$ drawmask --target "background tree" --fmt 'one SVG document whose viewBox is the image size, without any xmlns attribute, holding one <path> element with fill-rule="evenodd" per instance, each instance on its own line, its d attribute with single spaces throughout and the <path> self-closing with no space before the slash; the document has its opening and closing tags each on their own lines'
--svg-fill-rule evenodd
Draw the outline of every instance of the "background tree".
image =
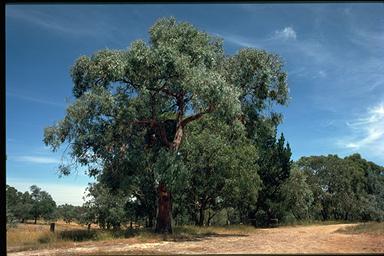
<svg viewBox="0 0 384 256">
<path fill-rule="evenodd" d="M 17 220 L 9 204 L 6 204 L 6 228 L 8 231 L 8 228 L 15 227 L 17 224 Z"/>
<path fill-rule="evenodd" d="M 278 194 L 279 186 L 288 178 L 291 161 L 290 158 L 291 154 L 289 144 L 285 145 L 285 140 L 283 134 L 277 142 L 276 135 L 277 126 L 282 120 L 281 114 L 274 112 L 273 107 L 278 104 L 283 105 L 288 104 L 288 89 L 286 80 L 287 74 L 282 70 L 283 63 L 279 56 L 267 52 L 262 50 L 248 49 L 241 49 L 238 53 L 230 58 L 227 66 L 230 81 L 241 89 L 240 102 L 241 100 L 242 120 L 246 129 L 248 138 L 257 146 L 258 156 L 257 162 L 260 168 L 259 173 L 262 183 L 262 188 L 259 194 L 258 201 L 256 208 L 248 213 L 250 219 L 255 220 L 257 213 L 258 219 L 265 218 L 264 225 L 269 219 L 280 215 L 274 209 L 273 205 L 279 204 L 283 197 Z"/>
<path fill-rule="evenodd" d="M 47 220 L 55 219 L 55 215 L 56 205 L 55 201 L 52 198 L 46 191 L 42 191 L 41 188 L 37 187 L 35 184 L 30 187 L 32 203 L 31 214 L 34 218 L 34 222 L 36 225 L 38 217 L 39 218 L 43 218 Z"/>
<path fill-rule="evenodd" d="M 361 206 L 359 209 L 356 209 L 362 219 L 366 221 L 373 220 L 381 221 L 384 220 L 384 167 L 378 165 L 372 162 L 368 161 L 364 159 L 358 154 L 354 154 L 345 158 L 346 161 L 351 161 L 354 166 L 360 170 L 361 175 L 356 178 L 353 182 L 360 184 L 359 189 L 358 199 Z"/>
<path fill-rule="evenodd" d="M 6 204 L 8 211 L 9 215 L 18 220 L 22 223 L 24 223 L 26 219 L 27 220 L 33 218 L 31 214 L 31 211 L 33 202 L 31 197 L 29 193 L 28 192 L 24 192 L 24 193 L 18 191 L 13 187 L 6 185 Z"/>
<path fill-rule="evenodd" d="M 20 203 L 21 195 L 22 194 L 15 189 L 15 188 L 8 185 L 6 185 L 6 212 L 7 224 L 13 225 L 14 222 L 17 217 L 15 215 L 15 209 Z"/>
<path fill-rule="evenodd" d="M 62 218 L 65 222 L 69 224 L 78 218 L 78 211 L 76 207 L 72 205 L 68 204 L 64 204 L 57 207 L 58 215 L 58 217 Z"/>
<path fill-rule="evenodd" d="M 311 208 L 314 200 L 312 191 L 306 180 L 307 180 L 307 175 L 303 172 L 296 166 L 291 169 L 291 173 L 289 177 L 286 181 L 281 187 L 281 193 L 284 197 L 284 204 L 283 206 L 287 213 L 284 217 L 283 222 L 289 222 L 291 217 L 293 217 L 293 220 L 306 220 L 311 218 Z"/>
<path fill-rule="evenodd" d="M 342 159 L 336 155 L 320 156 L 302 157 L 298 162 L 299 168 L 308 175 L 308 183 L 314 195 L 314 204 L 313 211 L 315 216 L 324 220 L 332 219 L 355 220 L 383 220 L 382 197 L 382 191 L 383 177 L 382 179 L 383 168 L 365 160 L 356 154 Z M 372 188 L 378 188 L 378 190 Z"/>
<path fill-rule="evenodd" d="M 97 214 L 96 209 L 89 200 L 87 203 L 86 201 L 80 209 L 79 207 L 79 223 L 87 226 L 88 230 L 90 230 L 92 224 L 96 224 L 98 223 L 97 218 Z"/>
<path fill-rule="evenodd" d="M 289 177 L 292 162 L 291 158 L 291 150 L 289 144 L 285 142 L 283 133 L 277 141 L 273 122 L 271 121 L 265 122 L 258 129 L 255 140 L 258 147 L 260 156 L 257 163 L 259 164 L 260 168 L 259 174 L 262 182 L 260 194 L 257 202 L 256 209 L 251 213 L 251 217 L 256 220 L 255 224 L 260 225 L 268 225 L 271 221 L 272 218 L 283 219 L 285 212 L 283 205 L 284 205 L 285 196 L 282 192 L 282 187 Z"/>
<path fill-rule="evenodd" d="M 86 224 L 90 224 L 95 221 L 101 228 L 106 229 L 114 228 L 115 229 L 120 229 L 121 224 L 125 222 L 127 218 L 125 210 L 125 205 L 128 198 L 122 194 L 117 192 L 111 193 L 111 191 L 101 183 L 92 183 L 88 188 L 89 194 L 86 196 L 90 198 L 86 205 L 87 209 L 89 212 L 85 214 L 83 221 Z"/>
<path fill-rule="evenodd" d="M 218 211 L 227 205 L 240 205 L 234 201 L 241 200 L 245 205 L 249 202 L 239 198 L 241 192 L 246 192 L 245 196 L 257 198 L 259 186 L 259 177 L 257 173 L 256 154 L 256 149 L 250 143 L 245 136 L 243 127 L 239 121 L 228 124 L 208 117 L 196 122 L 187 129 L 188 136 L 180 153 L 187 172 L 184 182 L 180 184 L 181 188 L 176 190 L 181 194 L 185 193 L 184 204 L 179 202 L 179 205 L 189 210 L 190 216 L 197 225 L 208 224 Z"/>
<path fill-rule="evenodd" d="M 100 173 L 110 177 L 119 176 L 119 172 L 129 177 L 129 181 L 122 186 L 130 187 L 136 176 L 146 175 L 141 170 L 131 166 L 138 151 L 157 159 L 169 160 L 154 163 L 157 169 L 152 170 L 158 194 L 158 206 L 156 226 L 156 232 L 171 232 L 171 218 L 172 200 L 170 188 L 173 179 L 171 173 L 182 171 L 181 164 L 177 155 L 189 124 L 210 114 L 228 120 L 240 119 L 247 123 L 254 116 L 250 114 L 243 118 L 242 110 L 247 109 L 256 117 L 261 117 L 269 103 L 285 104 L 287 97 L 286 75 L 282 70 L 282 63 L 277 56 L 254 49 L 246 49 L 231 57 L 225 56 L 221 40 L 197 29 L 188 23 L 177 23 L 174 18 L 158 20 L 150 29 L 150 39 L 148 44 L 141 40 L 133 42 L 127 51 L 102 50 L 89 57 L 80 57 L 73 67 L 71 73 L 74 84 L 73 93 L 77 100 L 68 109 L 65 118 L 53 126 L 45 129 L 45 143 L 55 150 L 63 143 L 69 143 L 70 153 L 75 163 L 89 166 L 89 174 L 96 176 Z M 70 170 L 69 166 L 61 166 L 62 174 L 69 174 Z"/>
</svg>

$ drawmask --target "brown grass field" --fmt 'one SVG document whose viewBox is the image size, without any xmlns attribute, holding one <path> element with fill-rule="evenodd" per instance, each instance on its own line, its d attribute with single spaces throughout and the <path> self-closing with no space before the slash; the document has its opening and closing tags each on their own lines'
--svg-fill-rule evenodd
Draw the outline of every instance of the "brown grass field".
<svg viewBox="0 0 384 256">
<path fill-rule="evenodd" d="M 226 254 L 231 253 L 314 253 L 384 253 L 384 223 L 342 224 L 318 224 L 291 226 L 263 229 L 246 226 L 212 227 L 196 227 L 192 226 L 176 227 L 173 234 L 167 236 L 157 235 L 147 230 L 142 229 L 129 233 L 123 231 L 117 232 L 99 230 L 96 226 L 91 228 L 91 232 L 87 232 L 86 228 L 77 224 L 68 224 L 58 221 L 56 225 L 56 230 L 54 234 L 49 231 L 49 225 L 41 223 L 35 224 L 20 224 L 15 228 L 7 229 L 7 255 L 15 256 L 24 255 L 76 255 L 141 254 L 193 254 L 216 253 Z"/>
</svg>

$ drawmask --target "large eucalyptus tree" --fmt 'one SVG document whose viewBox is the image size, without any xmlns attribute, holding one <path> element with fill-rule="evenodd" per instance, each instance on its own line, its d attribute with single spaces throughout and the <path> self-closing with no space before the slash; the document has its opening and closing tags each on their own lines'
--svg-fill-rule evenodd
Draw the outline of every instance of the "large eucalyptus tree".
<svg viewBox="0 0 384 256">
<path fill-rule="evenodd" d="M 105 177 L 115 185 L 125 178 L 127 185 L 134 181 L 137 176 L 153 175 L 158 189 L 158 203 L 156 232 L 171 232 L 171 196 L 169 188 L 169 179 L 172 163 L 164 161 L 152 166 L 142 164 L 150 158 L 161 159 L 165 154 L 176 161 L 187 127 L 190 123 L 210 115 L 228 120 L 240 120 L 243 124 L 250 121 L 249 116 L 243 113 L 251 108 L 261 116 L 272 102 L 286 104 L 287 94 L 286 74 L 282 70 L 282 63 L 278 56 L 256 49 L 244 49 L 234 56 L 225 56 L 222 40 L 198 29 L 187 23 L 179 23 L 173 18 L 165 18 L 157 21 L 149 30 L 150 36 L 149 43 L 142 40 L 134 41 L 127 50 L 102 50 L 89 57 L 83 56 L 76 61 L 71 71 L 71 75 L 74 83 L 73 94 L 77 100 L 68 107 L 65 119 L 45 129 L 44 142 L 54 150 L 63 144 L 67 144 L 73 161 L 89 167 L 89 175 Z M 61 173 L 69 174 L 71 170 L 70 166 L 61 166 Z"/>
</svg>

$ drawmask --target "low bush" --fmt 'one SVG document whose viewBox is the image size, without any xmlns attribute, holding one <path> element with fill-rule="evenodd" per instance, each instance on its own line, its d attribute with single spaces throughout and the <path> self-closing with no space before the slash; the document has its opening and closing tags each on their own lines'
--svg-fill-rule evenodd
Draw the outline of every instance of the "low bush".
<svg viewBox="0 0 384 256">
<path fill-rule="evenodd" d="M 82 230 L 78 229 L 80 230 L 65 230 L 58 233 L 58 237 L 63 240 L 69 240 L 77 242 L 89 240 L 98 240 L 98 235 L 96 231 L 94 230 Z"/>
</svg>

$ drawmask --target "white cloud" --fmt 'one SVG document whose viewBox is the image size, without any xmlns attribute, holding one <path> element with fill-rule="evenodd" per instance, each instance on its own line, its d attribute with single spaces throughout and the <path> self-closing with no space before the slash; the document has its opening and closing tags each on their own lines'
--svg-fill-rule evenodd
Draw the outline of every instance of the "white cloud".
<svg viewBox="0 0 384 256">
<path fill-rule="evenodd" d="M 252 48 L 260 48 L 260 46 L 256 43 L 251 40 L 251 39 L 241 36 L 234 34 L 221 34 L 213 32 L 211 33 L 214 35 L 220 37 L 224 39 L 224 43 L 229 42 L 235 45 L 237 45 L 241 47 Z"/>
<path fill-rule="evenodd" d="M 338 144 L 346 148 L 356 150 L 365 151 L 369 153 L 380 157 L 384 157 L 384 101 L 371 108 L 367 110 L 365 114 L 361 117 L 354 120 L 350 122 L 347 122 L 347 126 L 349 127 L 351 135 L 347 138 L 339 141 Z"/>
<path fill-rule="evenodd" d="M 276 30 L 274 33 L 274 34 L 273 38 L 276 39 L 288 40 L 291 39 L 296 40 L 297 36 L 295 30 L 291 27 L 285 27 L 284 29 L 280 30 Z"/>
<path fill-rule="evenodd" d="M 327 76 L 327 73 L 325 71 L 321 70 L 319 71 L 318 72 L 318 76 L 323 78 Z"/>
<path fill-rule="evenodd" d="M 49 157 L 31 156 L 15 156 L 10 158 L 12 159 L 19 162 L 23 162 L 39 164 L 51 164 L 56 163 L 54 164 L 60 163 L 60 161 L 54 158 Z"/>
<path fill-rule="evenodd" d="M 317 39 L 309 38 L 297 40 L 296 32 L 290 26 L 279 31 L 275 31 L 272 35 L 264 37 L 258 37 L 252 38 L 248 36 L 242 36 L 237 34 L 227 33 L 215 34 L 224 39 L 224 43 L 227 42 L 242 47 L 249 47 L 263 49 L 274 52 L 286 57 L 291 56 L 296 58 L 300 55 L 300 60 L 301 66 L 308 66 L 327 65 L 338 66 L 344 60 L 338 60 L 328 47 Z M 326 73 L 321 74 L 316 74 L 320 76 L 326 74 Z M 310 74 L 311 78 L 314 74 Z M 306 70 L 309 68 L 303 68 Z"/>
<path fill-rule="evenodd" d="M 49 105 L 54 106 L 60 107 L 64 107 L 66 106 L 64 103 L 62 104 L 58 102 L 55 102 L 41 99 L 32 97 L 19 94 L 11 92 L 7 92 L 6 95 L 9 96 L 24 100 L 41 104 Z"/>
</svg>

